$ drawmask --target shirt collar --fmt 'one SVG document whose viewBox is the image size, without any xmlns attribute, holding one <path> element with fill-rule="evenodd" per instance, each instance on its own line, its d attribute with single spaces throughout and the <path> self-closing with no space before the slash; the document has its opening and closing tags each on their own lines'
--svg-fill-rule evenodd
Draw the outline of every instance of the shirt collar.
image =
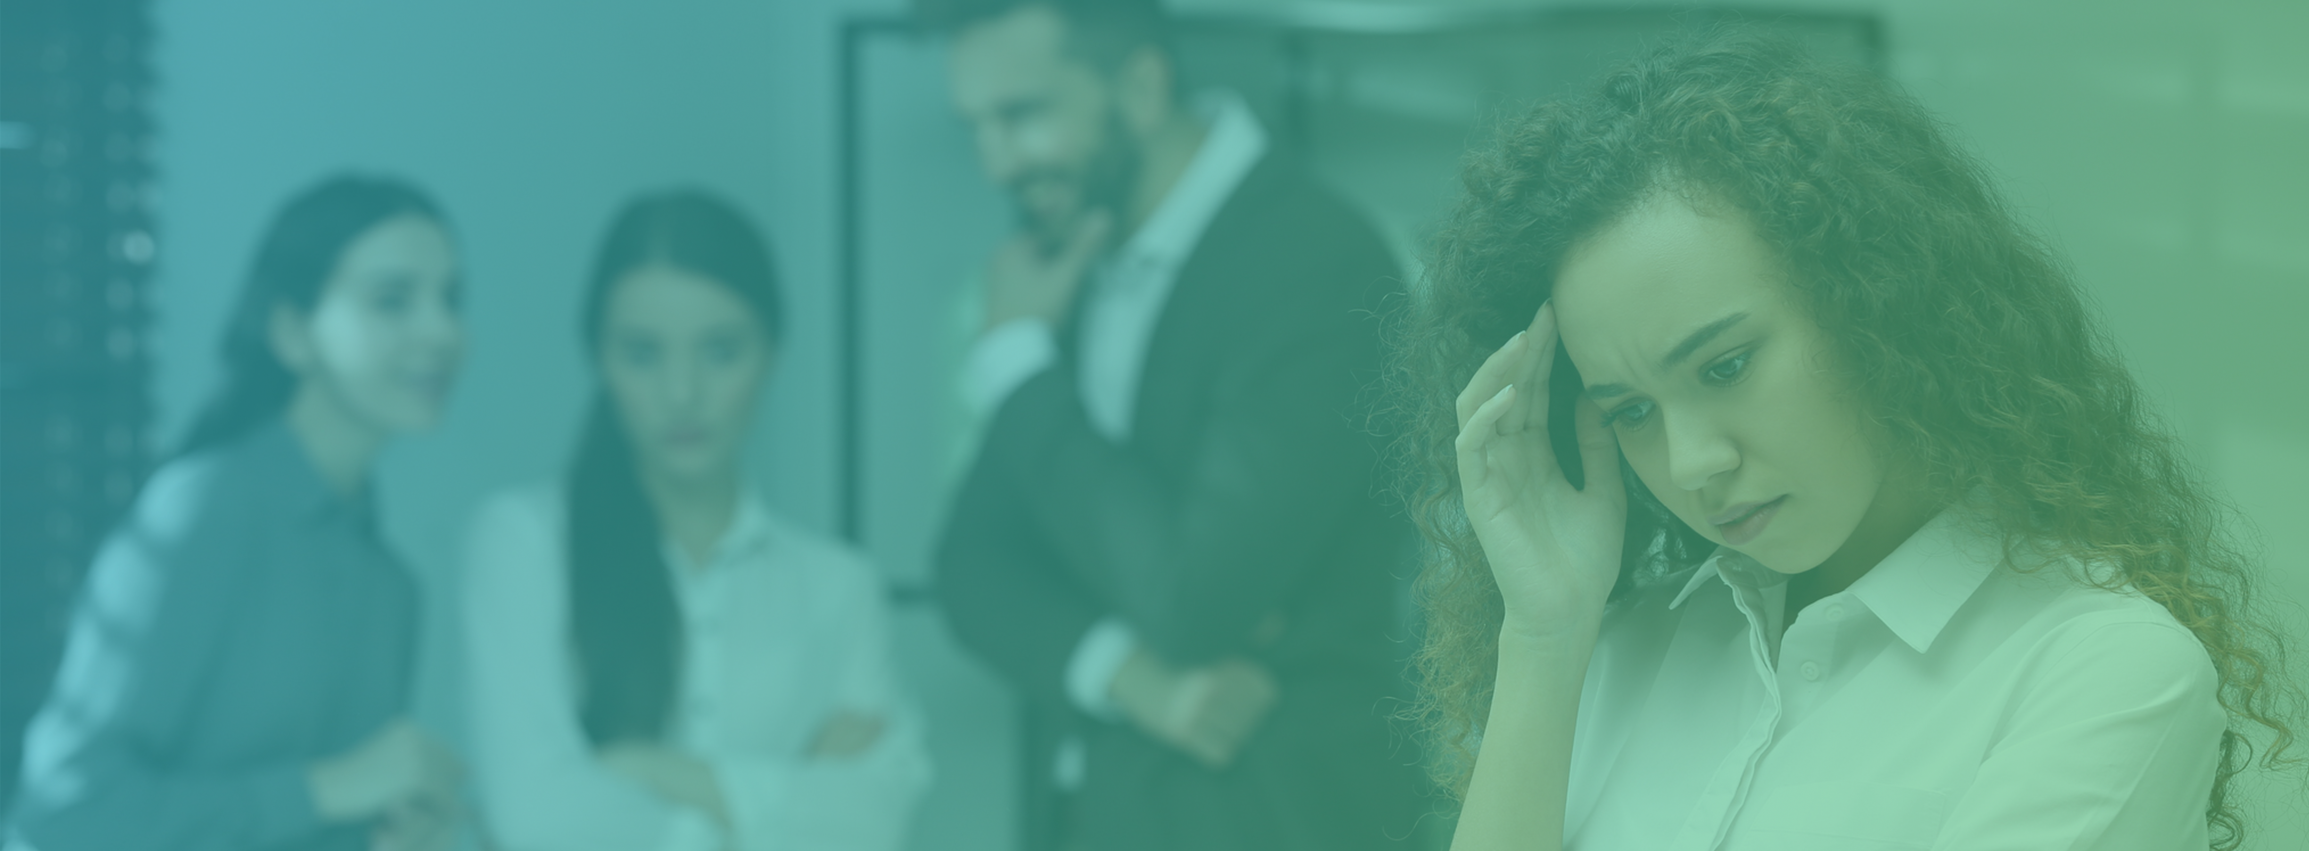
<svg viewBox="0 0 2309 851">
<path fill-rule="evenodd" d="M 730 523 L 709 551 L 700 573 L 710 573 L 770 546 L 776 536 L 776 525 L 765 503 L 756 492 L 749 489 L 742 491 Z M 664 556 L 669 564 L 677 569 L 678 575 L 692 575 L 692 564 L 685 553 L 669 539 L 663 543 Z"/>
<path fill-rule="evenodd" d="M 1943 510 L 1850 587 L 1846 592 L 1861 602 L 1900 639 L 1919 653 L 1927 652 L 1945 626 L 2002 561 L 1995 539 L 1978 525 L 1978 515 L 1960 505 Z M 1720 579 L 1728 585 L 1746 584 L 1764 588 L 1786 580 L 1786 576 L 1728 548 L 1721 547 L 1695 571 L 1669 608 L 1677 607 L 1711 579 Z"/>
<path fill-rule="evenodd" d="M 1176 263 L 1190 253 L 1214 217 L 1267 150 L 1267 135 L 1244 99 L 1232 92 L 1218 91 L 1196 98 L 1195 108 L 1209 122 L 1207 132 L 1191 161 L 1144 223 L 1132 234 L 1115 257 L 1120 262 Z"/>
<path fill-rule="evenodd" d="M 1758 589 L 1767 588 L 1786 581 L 1787 576 L 1762 565 L 1744 554 L 1726 547 L 1719 547 L 1694 573 L 1670 604 L 1671 609 L 1679 606 L 1711 579 L 1720 580 L 1728 586 L 1738 587 L 1743 585 Z"/>
<path fill-rule="evenodd" d="M 1720 579 L 1716 566 L 1715 558 L 1713 556 L 1694 571 L 1684 586 L 1668 605 L 1670 609 L 1678 608 L 1693 594 L 1710 579 Z"/>
<path fill-rule="evenodd" d="M 2001 552 L 1994 538 L 1978 525 L 1979 517 L 1959 506 L 1944 510 L 1851 586 L 1847 592 L 1866 606 L 1899 637 L 1919 653 L 1927 651 L 1959 608 L 1972 596 L 2001 562 Z"/>
</svg>

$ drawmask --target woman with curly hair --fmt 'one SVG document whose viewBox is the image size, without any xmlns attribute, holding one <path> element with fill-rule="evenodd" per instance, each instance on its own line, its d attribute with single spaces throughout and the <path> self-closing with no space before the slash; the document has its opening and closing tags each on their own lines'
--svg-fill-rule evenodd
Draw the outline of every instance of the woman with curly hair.
<svg viewBox="0 0 2309 851">
<path fill-rule="evenodd" d="M 1455 849 L 2157 849 L 2233 847 L 2242 835 L 2228 782 L 2258 755 L 2275 764 L 2288 746 L 2299 690 L 2286 682 L 2276 634 L 2246 615 L 2251 562 L 2225 535 L 2223 514 L 2156 422 L 2071 278 L 1920 105 L 1871 73 L 1820 65 L 1788 46 L 1732 34 L 1663 49 L 1614 74 L 1588 97 L 1543 106 L 1468 164 L 1464 199 L 1440 236 L 1428 278 L 1399 327 L 1396 384 L 1409 410 L 1413 508 L 1428 538 L 1423 715 L 1445 755 L 1441 779 L 1462 798 Z"/>
</svg>

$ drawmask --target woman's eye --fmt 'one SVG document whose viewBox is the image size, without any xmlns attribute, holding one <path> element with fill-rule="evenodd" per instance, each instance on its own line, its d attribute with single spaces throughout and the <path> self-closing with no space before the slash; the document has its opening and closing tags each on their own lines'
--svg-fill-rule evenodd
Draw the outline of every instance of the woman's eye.
<svg viewBox="0 0 2309 851">
<path fill-rule="evenodd" d="M 1705 371 L 1704 376 L 1713 383 L 1728 384 L 1736 381 L 1743 376 L 1751 354 L 1744 352 L 1717 362 Z"/>
<path fill-rule="evenodd" d="M 1609 413 L 1606 418 L 1606 425 L 1631 429 L 1639 427 L 1646 421 L 1653 407 L 1653 403 L 1646 401 L 1638 401 L 1618 408 Z"/>
</svg>

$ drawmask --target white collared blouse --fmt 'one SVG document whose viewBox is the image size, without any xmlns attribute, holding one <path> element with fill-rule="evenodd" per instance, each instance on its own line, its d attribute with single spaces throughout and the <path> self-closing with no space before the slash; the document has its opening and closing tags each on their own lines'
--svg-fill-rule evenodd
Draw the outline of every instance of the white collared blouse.
<svg viewBox="0 0 2309 851">
<path fill-rule="evenodd" d="M 2226 719 L 2217 699 L 2218 678 L 2205 650 L 2162 606 L 2141 596 L 2089 587 L 2055 564 L 2024 572 L 2001 566 L 2000 540 L 1954 509 L 1935 519 L 1847 590 L 1816 601 L 1787 622 L 1784 576 L 1726 548 L 1686 576 L 1613 604 L 1581 695 L 1566 819 L 1567 848 L 1582 851 L 1788 851 L 2205 849 L 2206 811 Z"/>
<path fill-rule="evenodd" d="M 742 500 L 732 523 L 703 564 L 691 564 L 675 546 L 665 548 L 681 612 L 684 673 L 671 724 L 674 743 L 711 766 L 729 808 L 734 835 L 726 835 L 701 813 L 667 803 L 600 764 L 582 730 L 575 698 L 575 664 L 569 650 L 563 501 L 559 487 L 533 487 L 504 494 L 486 504 L 470 530 L 463 604 L 474 775 L 489 828 L 505 851 L 891 851 L 901 846 L 930 775 L 921 722 L 894 680 L 882 581 L 854 551 L 777 518 L 751 493 Z M 856 757 L 816 758 L 808 750 L 826 720 L 844 711 L 882 718 L 886 724 L 874 745 Z"/>
</svg>

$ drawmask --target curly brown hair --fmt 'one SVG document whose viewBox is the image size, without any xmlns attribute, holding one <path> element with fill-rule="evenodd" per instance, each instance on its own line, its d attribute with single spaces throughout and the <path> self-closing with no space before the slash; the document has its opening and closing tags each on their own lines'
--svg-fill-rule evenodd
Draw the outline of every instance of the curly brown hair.
<svg viewBox="0 0 2309 851">
<path fill-rule="evenodd" d="M 1697 195 L 1739 211 L 1784 264 L 1800 302 L 1832 341 L 1842 381 L 1872 419 L 1884 450 L 1917 463 L 1936 501 L 1979 492 L 2010 552 L 2020 545 L 2117 570 L 2079 580 L 2132 588 L 2163 605 L 2203 643 L 2220 677 L 2220 699 L 2230 718 L 2206 818 L 2221 849 L 2239 843 L 2243 824 L 2228 794 L 2230 780 L 2255 760 L 2252 734 L 2266 736 L 2265 765 L 2286 765 L 2302 694 L 2285 676 L 2282 639 L 2248 607 L 2255 560 L 2228 535 L 2228 509 L 2199 482 L 2176 441 L 2154 417 L 2062 262 L 2021 224 L 1986 176 L 1916 101 L 1870 70 L 1822 64 L 1791 45 L 1752 34 L 1722 31 L 1657 50 L 1609 76 L 1589 95 L 1542 105 L 1466 161 L 1463 198 L 1437 237 L 1426 276 L 1394 323 L 1389 386 L 1405 430 L 1397 445 L 1406 499 L 1428 542 L 1418 588 L 1426 620 L 1418 663 L 1423 695 L 1410 713 L 1433 739 L 1438 783 L 1463 795 L 1490 703 L 1502 614 L 1499 590 L 1462 509 L 1456 478 L 1454 397 L 1486 357 L 1531 321 L 1567 252 L 1659 190 Z M 1703 560 L 1714 547 L 1661 506 L 1622 463 L 1631 504 L 1619 595 Z M 1568 413 L 1580 383 L 1568 358 L 1558 357 L 1552 430 L 1559 456 L 1576 465 Z"/>
</svg>

